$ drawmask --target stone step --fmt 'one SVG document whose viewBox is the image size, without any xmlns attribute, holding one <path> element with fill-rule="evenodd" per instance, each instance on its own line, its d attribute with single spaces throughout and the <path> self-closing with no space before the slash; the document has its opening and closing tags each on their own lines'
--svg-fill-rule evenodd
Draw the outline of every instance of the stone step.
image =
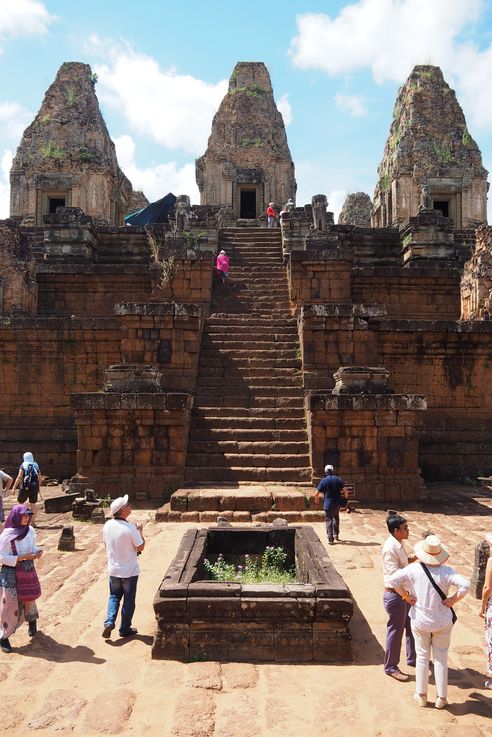
<svg viewBox="0 0 492 737">
<path fill-rule="evenodd" d="M 206 466 L 204 467 L 187 467 L 185 470 L 185 481 L 202 483 L 228 481 L 248 481 L 265 482 L 272 481 L 285 482 L 302 481 L 306 482 L 311 480 L 311 469 L 306 467 L 277 468 L 269 467 L 223 467 L 211 468 Z"/>
<path fill-rule="evenodd" d="M 205 386 L 201 385 L 197 386 L 196 395 L 196 400 L 203 398 L 209 398 L 212 404 L 215 404 L 216 399 L 220 399 L 222 403 L 228 397 L 235 401 L 238 396 L 242 396 L 247 399 L 268 397 L 287 398 L 295 397 L 301 399 L 304 394 L 301 386 L 253 385 L 248 385 L 244 383 L 233 382 L 231 386 L 227 382 L 223 382 L 218 386 Z"/>
<path fill-rule="evenodd" d="M 217 324 L 222 325 L 232 324 L 245 324 L 259 325 L 268 327 L 297 326 L 297 320 L 288 312 L 277 314 L 266 313 L 263 315 L 246 315 L 238 317 L 227 312 L 221 312 L 217 311 L 206 319 L 207 324 Z"/>
<path fill-rule="evenodd" d="M 284 377 L 278 376 L 269 376 L 247 377 L 239 373 L 229 377 L 219 376 L 209 376 L 200 374 L 196 384 L 197 388 L 215 388 L 227 386 L 228 379 L 236 383 L 240 381 L 242 386 L 246 386 L 250 389 L 264 388 L 267 387 L 282 389 L 287 388 L 302 388 L 302 381 L 300 375 Z"/>
<path fill-rule="evenodd" d="M 241 377 L 247 379 L 264 378 L 271 377 L 271 372 L 266 373 L 264 368 L 247 368 L 240 371 L 236 369 L 232 365 L 226 366 L 202 366 L 199 375 L 198 382 L 201 378 L 210 377 L 220 378 L 223 381 L 225 377 L 232 380 Z M 277 368 L 274 375 L 280 379 L 285 379 L 292 378 L 301 381 L 301 375 L 298 368 Z"/>
<path fill-rule="evenodd" d="M 225 406 L 220 408 L 220 415 L 216 406 L 194 404 L 193 412 L 196 417 L 222 419 L 229 417 L 232 418 L 256 418 L 268 420 L 269 419 L 291 419 L 304 422 L 304 408 L 280 407 L 230 407 Z"/>
<path fill-rule="evenodd" d="M 258 467 L 271 468 L 276 468 L 309 467 L 309 456 L 307 453 L 303 454 L 262 453 L 258 452 L 248 453 L 235 452 L 225 453 L 220 452 L 206 453 L 201 453 L 189 452 L 187 459 L 187 467 L 194 468 L 194 467 L 229 468 L 235 467 L 254 468 Z"/>
<path fill-rule="evenodd" d="M 285 351 L 289 352 L 296 351 L 299 347 L 298 339 L 295 335 L 289 340 L 276 340 L 272 337 L 259 337 L 256 339 L 250 333 L 243 336 L 236 336 L 235 340 L 227 336 L 215 336 L 205 335 L 202 340 L 201 349 L 202 351 L 218 349 L 220 352 L 237 351 L 244 351 L 250 348 L 250 352 L 255 353 L 267 351 L 274 354 Z"/>
<path fill-rule="evenodd" d="M 194 439 L 189 442 L 188 450 L 189 458 L 195 457 L 199 455 L 211 455 L 222 454 L 225 456 L 232 454 L 257 456 L 258 455 L 281 455 L 298 454 L 299 457 L 307 458 L 309 449 L 308 444 L 306 440 L 298 442 L 276 441 L 240 441 L 236 439 L 232 440 L 196 440 Z"/>
<path fill-rule="evenodd" d="M 201 354 L 200 359 L 199 372 L 205 367 L 220 367 L 224 368 L 232 367 L 239 370 L 243 368 L 246 369 L 252 368 L 253 369 L 260 368 L 265 370 L 276 371 L 282 368 L 291 368 L 300 369 L 300 360 L 297 358 L 285 358 L 281 357 L 271 358 L 247 358 L 243 356 L 238 356 L 235 358 L 232 356 L 226 356 L 217 352 L 208 352 L 207 356 Z"/>
<path fill-rule="evenodd" d="M 248 443 L 269 443 L 274 442 L 297 443 L 302 443 L 306 442 L 306 431 L 304 428 L 300 429 L 250 429 L 252 428 L 241 429 L 235 428 L 233 435 L 234 441 Z M 216 441 L 228 441 L 232 438 L 230 428 L 215 428 L 207 428 L 206 436 L 209 442 Z M 189 441 L 203 441 L 204 437 L 204 429 L 192 426 L 190 430 Z"/>
<path fill-rule="evenodd" d="M 222 417 L 217 415 L 217 408 L 215 408 L 215 415 L 210 415 L 206 417 L 196 416 L 192 423 L 197 430 L 200 428 L 204 431 L 217 430 L 223 429 L 229 432 L 239 430 L 261 430 L 263 429 L 271 431 L 278 430 L 305 430 L 305 421 L 304 417 L 290 418 L 270 418 L 239 416 L 235 417 L 230 415 Z M 229 412 L 234 409 L 229 407 Z"/>
<path fill-rule="evenodd" d="M 251 361 L 258 360 L 269 360 L 271 363 L 267 365 L 275 366 L 280 361 L 299 361 L 299 357 L 296 353 L 297 349 L 293 347 L 278 349 L 271 348 L 246 350 L 238 347 L 233 347 L 221 348 L 220 352 L 217 348 L 203 347 L 200 353 L 200 365 L 214 365 L 214 360 L 218 358 L 228 359 L 236 364 L 253 365 Z"/>
<path fill-rule="evenodd" d="M 263 512 L 271 512 L 279 516 L 281 512 L 292 512 L 304 513 L 309 510 L 315 511 L 314 497 L 315 489 L 311 486 L 302 481 L 301 484 L 242 484 L 232 487 L 225 485 L 219 487 L 201 486 L 182 487 L 172 494 L 169 506 L 171 511 L 184 512 L 203 512 L 208 511 L 223 512 L 246 511 L 254 513 Z M 322 510 L 318 510 L 320 521 L 324 521 L 324 514 Z"/>
<path fill-rule="evenodd" d="M 251 408 L 270 407 L 268 408 L 281 407 L 287 407 L 299 409 L 303 407 L 303 397 L 294 396 L 290 397 L 268 395 L 262 396 L 250 396 L 243 394 L 211 397 L 211 392 L 205 391 L 202 395 L 198 394 L 195 399 L 198 406 L 202 403 L 203 407 L 207 402 L 207 406 L 213 405 L 218 408 L 227 407 L 239 407 L 243 406 Z"/>
<path fill-rule="evenodd" d="M 241 340 L 248 336 L 256 337 L 261 339 L 265 336 L 276 340 L 283 335 L 287 339 L 292 337 L 299 340 L 297 326 L 274 327 L 261 325 L 256 326 L 249 324 L 236 323 L 233 330 L 228 324 L 209 323 L 209 317 L 205 322 L 203 335 L 214 338 L 220 336 L 226 336 L 231 340 Z"/>
</svg>

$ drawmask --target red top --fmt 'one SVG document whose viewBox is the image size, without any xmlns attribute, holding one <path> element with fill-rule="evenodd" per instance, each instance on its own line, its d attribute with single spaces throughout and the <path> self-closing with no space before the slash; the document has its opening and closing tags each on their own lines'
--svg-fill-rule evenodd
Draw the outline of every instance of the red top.
<svg viewBox="0 0 492 737">
<path fill-rule="evenodd" d="M 276 210 L 272 207 L 269 206 L 266 211 L 267 216 L 272 217 L 276 217 Z"/>
</svg>

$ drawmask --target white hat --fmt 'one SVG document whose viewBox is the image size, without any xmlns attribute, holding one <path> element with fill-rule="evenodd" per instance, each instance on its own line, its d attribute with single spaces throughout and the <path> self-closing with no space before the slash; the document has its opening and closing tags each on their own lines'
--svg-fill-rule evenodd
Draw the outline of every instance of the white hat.
<svg viewBox="0 0 492 737">
<path fill-rule="evenodd" d="M 269 204 L 269 207 L 273 207 L 274 205 L 273 201 L 272 203 L 271 201 Z"/>
<path fill-rule="evenodd" d="M 333 471 L 334 469 L 335 468 L 331 465 L 330 464 L 326 465 L 324 471 L 326 475 L 329 471 Z"/>
<path fill-rule="evenodd" d="M 117 498 L 112 501 L 110 505 L 110 511 L 112 516 L 114 516 L 124 507 L 128 504 L 128 496 L 127 494 L 122 497 Z"/>
<path fill-rule="evenodd" d="M 415 544 L 414 549 L 416 555 L 419 560 L 428 565 L 438 565 L 445 562 L 449 556 L 448 550 L 442 545 L 441 540 L 437 535 L 428 535 L 425 539 L 420 541 Z"/>
<path fill-rule="evenodd" d="M 226 255 L 226 254 L 225 250 L 221 250 L 219 254 L 220 255 Z"/>
</svg>

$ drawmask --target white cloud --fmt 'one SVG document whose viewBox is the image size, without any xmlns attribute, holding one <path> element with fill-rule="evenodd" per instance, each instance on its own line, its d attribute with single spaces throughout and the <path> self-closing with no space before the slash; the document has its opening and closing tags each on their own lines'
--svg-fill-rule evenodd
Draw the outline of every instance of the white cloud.
<svg viewBox="0 0 492 737">
<path fill-rule="evenodd" d="M 427 63 L 440 66 L 448 83 L 455 88 L 471 127 L 492 128 L 492 44 L 482 49 L 462 37 L 469 25 L 480 21 L 485 5 L 483 0 L 419 0 L 358 0 L 345 6 L 333 18 L 326 14 L 305 14 L 297 16 L 298 35 L 291 41 L 290 54 L 295 66 L 304 69 L 319 69 L 332 76 L 369 69 L 376 83 L 391 82 L 402 84 L 414 65 Z"/>
<path fill-rule="evenodd" d="M 26 36 L 42 36 L 47 34 L 50 25 L 57 20 L 56 16 L 50 14 L 46 8 L 44 3 L 39 0 L 2 0 L 0 11 L 0 38 Z"/>
<path fill-rule="evenodd" d="M 288 93 L 286 93 L 281 96 L 277 102 L 277 108 L 281 113 L 284 121 L 284 125 L 287 127 L 293 121 L 292 107 L 288 97 Z"/>
<path fill-rule="evenodd" d="M 441 64 L 452 61 L 456 50 L 457 37 L 466 25 L 478 19 L 483 4 L 481 0 L 431 0 L 359 0 L 343 7 L 337 16 L 333 18 L 325 14 L 305 14 L 297 16 L 298 35 L 292 40 L 290 51 L 294 64 L 301 69 L 319 69 L 333 75 L 370 68 L 376 82 L 390 81 L 401 82 L 416 63 Z"/>
<path fill-rule="evenodd" d="M 131 137 L 125 134 L 114 139 L 119 165 L 132 183 L 134 190 L 142 190 L 146 196 L 151 202 L 161 198 L 170 192 L 176 195 L 186 194 L 190 196 L 192 204 L 199 204 L 199 192 L 196 184 L 194 163 L 186 164 L 180 168 L 174 161 L 140 168 L 135 159 L 135 143 Z"/>
<path fill-rule="evenodd" d="M 352 96 L 342 92 L 337 92 L 335 96 L 335 103 L 337 108 L 348 113 L 352 117 L 362 117 L 367 115 L 367 110 L 366 99 L 364 96 L 356 94 Z"/>
<path fill-rule="evenodd" d="M 103 103 L 115 109 L 124 116 L 132 131 L 149 138 L 171 149 L 181 149 L 193 155 L 202 154 L 205 150 L 213 116 L 227 91 L 227 81 L 223 80 L 213 85 L 189 75 L 179 74 L 175 68 L 161 69 L 156 60 L 137 51 L 126 42 L 116 43 L 93 36 L 89 39 L 88 48 L 90 53 L 102 56 L 104 62 L 93 66 L 98 75 L 97 94 Z"/>
<path fill-rule="evenodd" d="M 11 139 L 17 144 L 21 138 L 22 134 L 29 123 L 34 117 L 33 113 L 28 109 L 16 102 L 7 102 L 0 102 L 0 124 L 2 127 L 2 136 Z"/>
<path fill-rule="evenodd" d="M 5 150 L 1 158 L 0 171 L 0 219 L 8 218 L 10 213 L 10 191 L 9 176 L 13 158 L 13 153 L 9 150 Z"/>
</svg>

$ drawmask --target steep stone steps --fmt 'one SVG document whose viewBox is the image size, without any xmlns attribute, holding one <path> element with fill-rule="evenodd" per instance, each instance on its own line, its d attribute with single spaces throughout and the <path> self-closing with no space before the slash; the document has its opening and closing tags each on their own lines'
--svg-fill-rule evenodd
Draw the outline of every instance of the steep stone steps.
<svg viewBox="0 0 492 737">
<path fill-rule="evenodd" d="M 251 483 L 260 482 L 305 483 L 311 480 L 309 448 L 305 424 L 303 391 L 300 370 L 299 341 L 296 320 L 291 317 L 285 270 L 282 264 L 280 231 L 228 229 L 221 237 L 220 247 L 227 251 L 231 265 L 229 280 L 213 289 L 212 313 L 205 321 L 199 363 L 195 400 L 188 447 L 186 483 Z"/>
</svg>

